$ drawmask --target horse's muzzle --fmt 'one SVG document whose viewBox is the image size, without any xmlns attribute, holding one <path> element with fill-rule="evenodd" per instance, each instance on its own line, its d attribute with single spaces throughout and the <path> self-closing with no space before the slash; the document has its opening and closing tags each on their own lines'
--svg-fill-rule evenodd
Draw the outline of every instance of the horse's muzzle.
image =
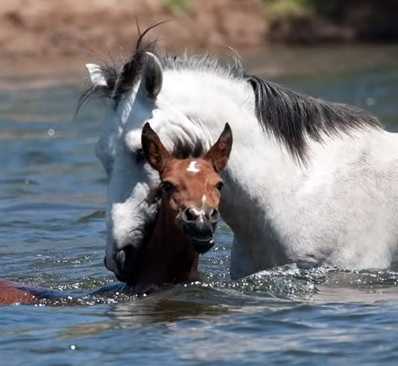
<svg viewBox="0 0 398 366">
<path fill-rule="evenodd" d="M 110 267 L 105 257 L 104 260 L 105 267 L 112 271 L 115 275 L 118 280 L 125 283 L 129 284 L 134 283 L 136 275 L 137 270 L 139 269 L 140 261 L 140 255 L 141 249 L 134 248 L 131 244 L 121 249 L 120 249 L 113 254 L 113 260 L 114 266 Z"/>
<path fill-rule="evenodd" d="M 209 215 L 201 214 L 194 215 L 195 211 L 191 211 L 182 215 L 182 228 L 185 235 L 191 239 L 192 244 L 194 248 L 199 254 L 203 254 L 209 250 L 214 246 L 215 242 L 213 238 L 217 223 L 218 215 L 217 213 L 217 219 Z"/>
<path fill-rule="evenodd" d="M 197 253 L 202 254 L 206 253 L 208 251 L 214 246 L 215 242 L 213 238 L 207 241 L 203 241 L 195 239 L 192 238 L 191 240 L 194 248 Z"/>
</svg>

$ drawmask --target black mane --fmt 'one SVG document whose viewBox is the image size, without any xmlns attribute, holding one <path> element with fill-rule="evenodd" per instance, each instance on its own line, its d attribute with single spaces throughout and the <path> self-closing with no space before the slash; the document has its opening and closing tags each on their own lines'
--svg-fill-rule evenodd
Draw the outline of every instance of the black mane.
<svg viewBox="0 0 398 366">
<path fill-rule="evenodd" d="M 113 64 L 105 64 L 99 65 L 107 84 L 106 86 L 93 85 L 83 92 L 78 101 L 77 112 L 92 97 L 97 96 L 111 99 L 114 103 L 114 108 L 116 108 L 120 101 L 120 98 L 132 88 L 139 77 L 142 70 L 145 65 L 146 52 L 156 52 L 156 41 L 150 42 L 145 42 L 145 37 L 150 31 L 164 22 L 161 22 L 149 27 L 139 34 L 135 46 L 133 54 L 122 66 Z"/>
<path fill-rule="evenodd" d="M 202 142 L 198 138 L 195 142 L 191 143 L 190 143 L 181 139 L 177 139 L 177 141 L 175 142 L 172 154 L 174 158 L 180 159 L 197 158 L 202 157 L 206 152 L 205 148 Z"/>
<path fill-rule="evenodd" d="M 79 100 L 77 112 L 88 99 L 94 96 L 98 96 L 111 99 L 116 109 L 122 97 L 131 90 L 139 78 L 147 60 L 146 51 L 152 52 L 158 57 L 164 69 L 186 69 L 208 71 L 228 78 L 241 80 L 250 83 L 255 97 L 255 110 L 256 116 L 262 128 L 273 135 L 286 146 L 289 151 L 298 161 L 305 162 L 307 141 L 308 138 L 321 142 L 325 136 L 332 136 L 341 133 L 349 134 L 352 130 L 369 127 L 377 129 L 380 125 L 378 119 L 367 112 L 356 107 L 343 104 L 328 102 L 298 93 L 272 82 L 263 80 L 256 76 L 246 74 L 238 58 L 234 58 L 233 64 L 227 64 L 207 55 L 201 56 L 188 56 L 187 54 L 180 56 L 163 55 L 158 52 L 156 42 L 143 41 L 148 32 L 160 24 L 158 23 L 148 28 L 139 35 L 132 56 L 121 66 L 103 64 L 101 68 L 108 86 L 92 86 L 83 93 Z M 180 140 L 180 156 L 190 157 L 195 150 L 186 150 L 190 146 L 186 144 L 184 150 Z"/>
<path fill-rule="evenodd" d="M 149 27 L 142 32 L 138 29 L 139 34 L 132 54 L 123 65 L 119 65 L 112 63 L 99 65 L 107 84 L 106 86 L 91 86 L 81 94 L 78 102 L 77 113 L 86 102 L 93 97 L 107 98 L 113 100 L 115 110 L 121 99 L 121 97 L 130 91 L 138 80 L 145 65 L 147 60 L 146 52 L 150 52 L 156 55 L 161 63 L 164 69 L 172 69 L 176 70 L 183 69 L 197 69 L 210 71 L 231 77 L 244 78 L 244 70 L 240 60 L 236 57 L 233 58 L 233 64 L 228 64 L 207 55 L 192 55 L 184 54 L 180 56 L 165 54 L 161 54 L 157 46 L 157 41 L 146 41 L 145 37 L 151 30 L 166 22 L 162 21 Z"/>
<path fill-rule="evenodd" d="M 286 145 L 291 154 L 301 161 L 305 161 L 306 155 L 306 138 L 308 137 L 321 143 L 324 136 L 330 136 L 342 133 L 348 133 L 353 130 L 367 127 L 376 128 L 381 126 L 378 119 L 360 108 L 344 104 L 328 102 L 298 93 L 274 83 L 263 80 L 255 76 L 249 76 L 247 80 L 252 86 L 255 97 L 255 107 L 256 115 L 263 129 L 269 132 Z"/>
</svg>

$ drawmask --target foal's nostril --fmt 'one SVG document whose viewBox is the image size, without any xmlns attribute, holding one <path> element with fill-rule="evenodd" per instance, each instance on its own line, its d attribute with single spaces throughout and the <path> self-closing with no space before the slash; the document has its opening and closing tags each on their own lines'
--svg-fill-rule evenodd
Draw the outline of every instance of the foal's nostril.
<svg viewBox="0 0 398 366">
<path fill-rule="evenodd" d="M 190 208 L 187 208 L 183 211 L 182 216 L 183 220 L 186 222 L 193 222 L 197 220 L 198 216 L 194 210 Z"/>
<path fill-rule="evenodd" d="M 220 215 L 218 209 L 214 208 L 210 208 L 205 211 L 199 210 L 200 211 L 193 209 L 195 208 L 186 208 L 182 213 L 182 218 L 184 222 L 189 223 L 193 223 L 201 221 L 206 221 L 212 223 L 216 223 L 219 219 Z"/>
</svg>

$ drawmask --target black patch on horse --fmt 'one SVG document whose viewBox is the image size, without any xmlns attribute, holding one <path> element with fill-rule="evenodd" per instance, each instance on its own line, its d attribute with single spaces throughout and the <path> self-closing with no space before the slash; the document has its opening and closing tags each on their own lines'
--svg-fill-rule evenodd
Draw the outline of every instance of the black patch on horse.
<svg viewBox="0 0 398 366">
<path fill-rule="evenodd" d="M 256 116 L 263 129 L 272 134 L 280 141 L 286 145 L 290 153 L 300 161 L 305 162 L 306 156 L 307 137 L 322 143 L 324 136 L 332 136 L 341 133 L 350 133 L 351 130 L 368 127 L 375 128 L 381 127 L 378 119 L 360 108 L 344 104 L 328 102 L 298 93 L 274 83 L 260 79 L 256 76 L 248 76 L 247 80 L 253 88 L 255 99 L 255 108 Z"/>
</svg>

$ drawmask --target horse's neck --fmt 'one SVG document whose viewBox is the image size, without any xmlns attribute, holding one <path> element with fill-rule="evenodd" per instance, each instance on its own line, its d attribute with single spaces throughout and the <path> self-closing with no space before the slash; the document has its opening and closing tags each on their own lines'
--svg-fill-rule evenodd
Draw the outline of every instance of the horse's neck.
<svg viewBox="0 0 398 366">
<path fill-rule="evenodd" d="M 286 203 L 302 183 L 305 172 L 273 138 L 259 128 L 257 120 L 253 117 L 245 119 L 252 127 L 252 131 L 246 131 L 250 128 L 237 124 L 238 128 L 232 127 L 234 132 L 234 144 L 229 162 L 224 175 L 225 185 L 221 205 L 221 210 L 223 218 L 233 231 L 236 239 L 249 247 L 253 247 L 259 240 L 268 244 L 261 247 L 264 252 L 258 255 L 264 258 L 268 258 L 270 265 L 283 263 L 286 255 L 283 248 L 279 245 L 281 240 L 278 236 L 275 225 L 277 219 L 281 212 L 287 207 Z"/>
<path fill-rule="evenodd" d="M 234 139 L 231 155 L 226 169 L 223 174 L 225 182 L 221 210 L 224 219 L 231 228 L 238 239 L 255 241 L 259 238 L 269 239 L 268 236 L 272 236 L 273 220 L 284 207 L 284 203 L 289 197 L 291 192 L 296 190 L 301 183 L 305 174 L 304 169 L 289 154 L 284 146 L 260 126 L 255 113 L 255 100 L 252 88 L 247 81 L 223 79 L 219 76 L 196 74 L 192 73 L 184 79 L 184 75 L 178 75 L 171 73 L 166 76 L 165 81 L 164 95 L 159 103 L 174 105 L 185 115 L 190 116 L 192 120 L 199 121 L 203 129 L 203 136 L 199 136 L 209 147 L 215 141 L 227 121 L 232 127 Z M 275 248 L 274 253 L 265 253 L 264 257 L 270 256 L 282 257 Z M 187 91 L 187 85 L 192 87 Z M 198 126 L 193 122 L 194 128 Z"/>
<path fill-rule="evenodd" d="M 223 203 L 223 214 L 234 231 L 239 230 L 237 216 L 245 217 L 266 215 L 273 214 L 269 212 L 285 193 L 295 189 L 303 175 L 303 169 L 289 154 L 285 148 L 271 135 L 261 127 L 255 114 L 255 100 L 252 88 L 249 83 L 243 80 L 228 79 L 216 75 L 196 73 L 182 73 L 173 72 L 166 73 L 164 93 L 160 101 L 161 104 L 176 105 L 183 115 L 189 115 L 193 121 L 198 121 L 203 130 L 202 136 L 197 136 L 209 146 L 217 139 L 226 122 L 231 125 L 234 139 L 231 155 L 224 175 L 226 182 Z M 197 128 L 197 124 L 193 122 L 192 127 Z M 187 91 L 187 84 L 192 86 Z"/>
<path fill-rule="evenodd" d="M 140 265 L 141 267 L 140 273 L 137 283 L 138 286 L 159 285 L 170 283 L 178 283 L 197 280 L 198 276 L 197 268 L 198 264 L 198 256 L 180 229 L 176 227 L 174 220 L 167 213 L 162 204 L 157 217 L 153 234 L 144 251 Z"/>
</svg>

